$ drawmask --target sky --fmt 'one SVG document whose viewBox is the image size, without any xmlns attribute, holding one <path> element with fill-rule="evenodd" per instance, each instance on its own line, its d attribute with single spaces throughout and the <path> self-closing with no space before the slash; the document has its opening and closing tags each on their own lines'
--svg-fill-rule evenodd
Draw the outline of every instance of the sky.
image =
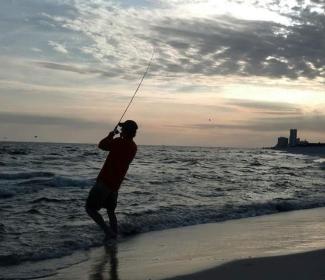
<svg viewBox="0 0 325 280">
<path fill-rule="evenodd" d="M 121 1 L 99 0 L 0 0 L 0 140 L 96 143 L 114 128 L 133 94 L 154 50 L 154 58 L 148 74 L 125 118 L 137 121 L 139 128 L 136 140 L 137 144 L 156 145 L 251 147 L 271 146 L 275 144 L 278 136 L 287 136 L 290 128 L 298 128 L 298 137 L 314 142 L 325 141 L 325 2 L 321 0 L 262 0 L 133 0 Z"/>
</svg>

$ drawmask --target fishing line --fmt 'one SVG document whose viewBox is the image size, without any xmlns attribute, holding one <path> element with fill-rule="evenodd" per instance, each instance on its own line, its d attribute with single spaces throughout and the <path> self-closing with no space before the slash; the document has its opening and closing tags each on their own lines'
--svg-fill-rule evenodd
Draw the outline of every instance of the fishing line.
<svg viewBox="0 0 325 280">
<path fill-rule="evenodd" d="M 123 113 L 114 130 L 116 130 L 119 124 L 123 118 L 133 101 L 143 82 L 143 81 L 147 74 L 151 65 L 154 55 L 155 51 L 155 47 L 152 52 L 152 54 L 148 64 L 146 70 L 143 75 L 132 97 L 126 108 Z"/>
</svg>

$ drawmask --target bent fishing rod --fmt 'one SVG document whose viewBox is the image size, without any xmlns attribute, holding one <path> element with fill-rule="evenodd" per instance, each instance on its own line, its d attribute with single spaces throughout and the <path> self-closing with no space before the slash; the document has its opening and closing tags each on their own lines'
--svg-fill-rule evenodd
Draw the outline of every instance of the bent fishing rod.
<svg viewBox="0 0 325 280">
<path fill-rule="evenodd" d="M 114 129 L 114 132 L 116 132 L 118 131 L 117 128 L 121 122 L 124 116 L 128 110 L 132 103 L 140 88 L 147 74 L 152 63 L 155 51 L 155 48 L 153 48 L 152 54 L 145 71 L 134 93 L 122 115 Z"/>
</svg>

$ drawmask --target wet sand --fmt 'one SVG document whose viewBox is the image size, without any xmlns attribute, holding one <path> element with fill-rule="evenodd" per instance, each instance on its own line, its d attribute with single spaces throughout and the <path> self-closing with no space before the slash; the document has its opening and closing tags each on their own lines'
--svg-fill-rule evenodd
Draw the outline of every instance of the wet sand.
<svg viewBox="0 0 325 280">
<path fill-rule="evenodd" d="M 140 280 L 149 279 L 153 280 L 164 279 L 280 279 L 325 279 L 325 252 L 320 250 L 325 248 L 325 207 L 316 209 L 297 211 L 217 223 L 186 227 L 143 234 L 117 244 L 112 244 L 91 250 L 87 255 L 87 260 L 59 271 L 53 276 L 42 278 L 47 280 L 62 279 L 83 279 Z"/>
<path fill-rule="evenodd" d="M 234 280 L 238 279 L 245 280 L 286 280 L 290 279 L 301 280 L 320 280 L 325 279 L 325 250 L 318 250 L 320 251 L 315 251 L 297 254 L 260 258 L 254 258 L 231 262 L 205 271 L 179 277 L 169 278 L 169 280 L 199 280 L 197 279 L 212 280 L 218 279 L 227 280 Z"/>
</svg>

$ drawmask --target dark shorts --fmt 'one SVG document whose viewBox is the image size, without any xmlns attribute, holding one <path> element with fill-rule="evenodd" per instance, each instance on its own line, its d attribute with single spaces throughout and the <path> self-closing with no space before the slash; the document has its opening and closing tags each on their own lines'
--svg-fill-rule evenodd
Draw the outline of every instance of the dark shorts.
<svg viewBox="0 0 325 280">
<path fill-rule="evenodd" d="M 106 208 L 107 210 L 114 211 L 117 205 L 118 191 L 111 191 L 106 185 L 99 181 L 97 181 L 90 191 L 86 202 L 86 207 L 92 208 L 98 210 L 102 208 Z"/>
</svg>

